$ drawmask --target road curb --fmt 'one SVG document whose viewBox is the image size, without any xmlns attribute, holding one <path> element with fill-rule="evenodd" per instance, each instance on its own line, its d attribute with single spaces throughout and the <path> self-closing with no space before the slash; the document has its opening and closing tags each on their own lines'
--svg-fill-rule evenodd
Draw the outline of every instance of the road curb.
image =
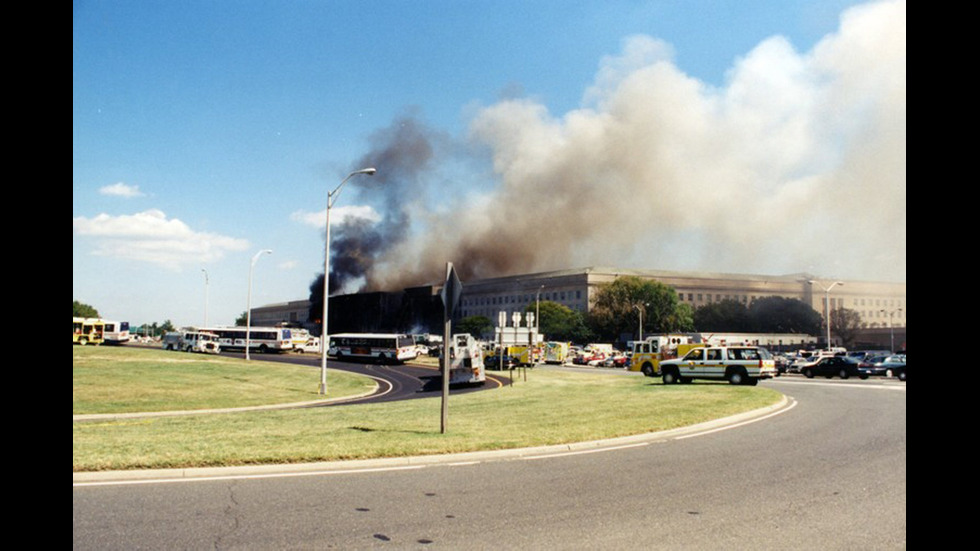
<svg viewBox="0 0 980 551">
<path fill-rule="evenodd" d="M 193 480 L 250 477 L 278 477 L 405 468 L 422 468 L 428 466 L 553 456 L 577 452 L 598 451 L 665 441 L 712 431 L 758 420 L 789 408 L 790 401 L 784 394 L 780 401 L 770 406 L 714 420 L 669 430 L 607 439 L 523 448 L 466 452 L 448 454 L 291 464 L 243 466 L 86 472 L 73 473 L 73 485 L 150 482 L 154 481 L 189 481 Z"/>
</svg>

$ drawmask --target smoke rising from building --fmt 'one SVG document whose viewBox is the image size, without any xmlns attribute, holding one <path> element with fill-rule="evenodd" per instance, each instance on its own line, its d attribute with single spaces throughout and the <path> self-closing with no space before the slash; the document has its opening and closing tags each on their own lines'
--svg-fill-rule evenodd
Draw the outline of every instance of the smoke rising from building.
<svg viewBox="0 0 980 551">
<path fill-rule="evenodd" d="M 798 52 L 784 37 L 771 37 L 734 62 L 722 86 L 711 86 L 684 73 L 673 61 L 670 45 L 646 36 L 629 37 L 619 55 L 603 59 L 580 108 L 556 117 L 540 102 L 524 98 L 504 100 L 475 111 L 465 139 L 456 140 L 428 129 L 417 117 L 405 116 L 373 137 L 371 148 L 354 168 L 376 166 L 378 173 L 357 182 L 383 215 L 379 223 L 338 227 L 332 257 L 337 285 L 358 278 L 368 290 L 389 290 L 439 281 L 449 260 L 465 279 L 592 265 L 726 272 L 769 273 L 809 272 L 860 279 L 905 280 L 906 250 L 906 3 L 901 1 L 867 4 L 844 12 L 839 29 L 806 52 Z"/>
</svg>

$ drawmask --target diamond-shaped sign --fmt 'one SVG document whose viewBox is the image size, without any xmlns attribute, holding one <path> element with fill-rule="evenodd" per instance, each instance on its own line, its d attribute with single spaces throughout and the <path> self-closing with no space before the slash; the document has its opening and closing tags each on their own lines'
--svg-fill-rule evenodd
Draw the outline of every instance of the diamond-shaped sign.
<svg viewBox="0 0 980 551">
<path fill-rule="evenodd" d="M 451 318 L 458 304 L 462 291 L 462 284 L 452 264 L 453 263 L 447 263 L 447 274 L 446 281 L 440 294 L 445 308 L 446 316 Z"/>
</svg>

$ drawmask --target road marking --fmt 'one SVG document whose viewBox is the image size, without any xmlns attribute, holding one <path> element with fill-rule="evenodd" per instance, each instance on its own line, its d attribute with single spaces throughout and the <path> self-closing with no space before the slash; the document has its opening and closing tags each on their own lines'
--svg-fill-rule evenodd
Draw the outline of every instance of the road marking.
<svg viewBox="0 0 980 551">
<path fill-rule="evenodd" d="M 675 440 L 689 439 L 719 432 L 726 430 L 737 428 L 773 417 L 787 412 L 796 407 L 798 403 L 795 399 L 787 398 L 792 400 L 791 404 L 787 407 L 779 409 L 779 410 L 764 416 L 748 420 L 743 422 L 703 431 L 693 434 L 676 437 Z"/>
<path fill-rule="evenodd" d="M 154 484 L 166 484 L 188 482 L 220 481 L 231 480 L 250 480 L 315 476 L 397 471 L 424 469 L 429 465 L 411 465 L 409 466 L 398 466 L 333 470 L 320 470 L 270 473 L 240 474 L 170 478 L 135 480 L 87 481 L 79 482 L 73 482 L 73 487 L 98 486 L 139 485 Z"/>
<path fill-rule="evenodd" d="M 897 390 L 906 391 L 906 385 L 898 382 L 884 381 L 878 382 L 874 381 L 866 382 L 850 382 L 827 380 L 815 380 L 806 379 L 802 380 L 771 380 L 770 383 L 796 385 L 816 385 L 857 388 L 887 390 Z"/>
<path fill-rule="evenodd" d="M 551 453 L 539 455 L 521 457 L 522 460 L 533 460 L 580 455 L 605 452 L 640 447 L 649 445 L 651 442 L 639 442 L 641 443 L 636 443 L 617 446 L 603 447 L 584 450 L 576 450 L 565 452 Z"/>
</svg>

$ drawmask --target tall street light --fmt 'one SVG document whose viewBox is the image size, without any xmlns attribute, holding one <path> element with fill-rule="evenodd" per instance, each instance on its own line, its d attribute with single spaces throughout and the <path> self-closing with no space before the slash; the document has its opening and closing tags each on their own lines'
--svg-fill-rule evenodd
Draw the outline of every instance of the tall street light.
<svg viewBox="0 0 980 551">
<path fill-rule="evenodd" d="M 536 293 L 536 300 L 535 317 L 537 325 L 536 326 L 538 329 L 540 326 L 540 312 L 539 308 L 540 304 L 540 295 L 542 290 L 544 289 L 545 285 L 540 285 Z"/>
<path fill-rule="evenodd" d="M 272 250 L 266 249 L 260 251 L 253 256 L 250 267 L 249 276 L 247 299 L 246 337 L 245 350 L 245 359 L 250 361 L 250 338 L 251 316 L 251 300 L 252 276 L 255 265 L 261 255 L 266 254 L 271 254 Z"/>
<path fill-rule="evenodd" d="M 355 175 L 373 175 L 378 171 L 374 168 L 365 168 L 349 173 L 334 190 L 328 193 L 326 213 L 326 225 L 323 298 L 322 326 L 320 343 L 321 349 L 321 379 L 319 393 L 324 396 L 327 391 L 326 373 L 327 369 L 327 360 L 329 344 L 328 321 L 329 291 L 330 257 L 330 211 L 339 193 L 346 182 Z"/>
<path fill-rule="evenodd" d="M 206 269 L 201 268 L 204 274 L 205 282 L 205 294 L 204 317 L 204 328 L 208 327 L 208 309 L 209 279 L 209 275 Z"/>
<path fill-rule="evenodd" d="M 646 303 L 633 304 L 633 307 L 638 311 L 639 315 L 639 320 L 638 341 L 643 342 L 643 313 L 645 309 L 650 304 Z"/>
<path fill-rule="evenodd" d="M 889 318 L 890 340 L 890 352 L 893 353 L 895 349 L 894 344 L 894 330 L 893 319 L 896 313 L 900 315 L 903 309 L 899 308 L 891 311 L 884 310 L 886 309 L 881 309 L 880 312 L 884 314 L 888 314 Z"/>
<path fill-rule="evenodd" d="M 831 321 L 830 298 L 830 292 L 836 285 L 844 285 L 844 283 L 840 281 L 833 282 L 829 287 L 823 288 L 819 283 L 814 280 L 808 280 L 809 285 L 817 285 L 824 289 L 825 293 L 826 327 L 827 325 L 826 334 L 826 346 L 828 350 L 831 348 Z"/>
</svg>

